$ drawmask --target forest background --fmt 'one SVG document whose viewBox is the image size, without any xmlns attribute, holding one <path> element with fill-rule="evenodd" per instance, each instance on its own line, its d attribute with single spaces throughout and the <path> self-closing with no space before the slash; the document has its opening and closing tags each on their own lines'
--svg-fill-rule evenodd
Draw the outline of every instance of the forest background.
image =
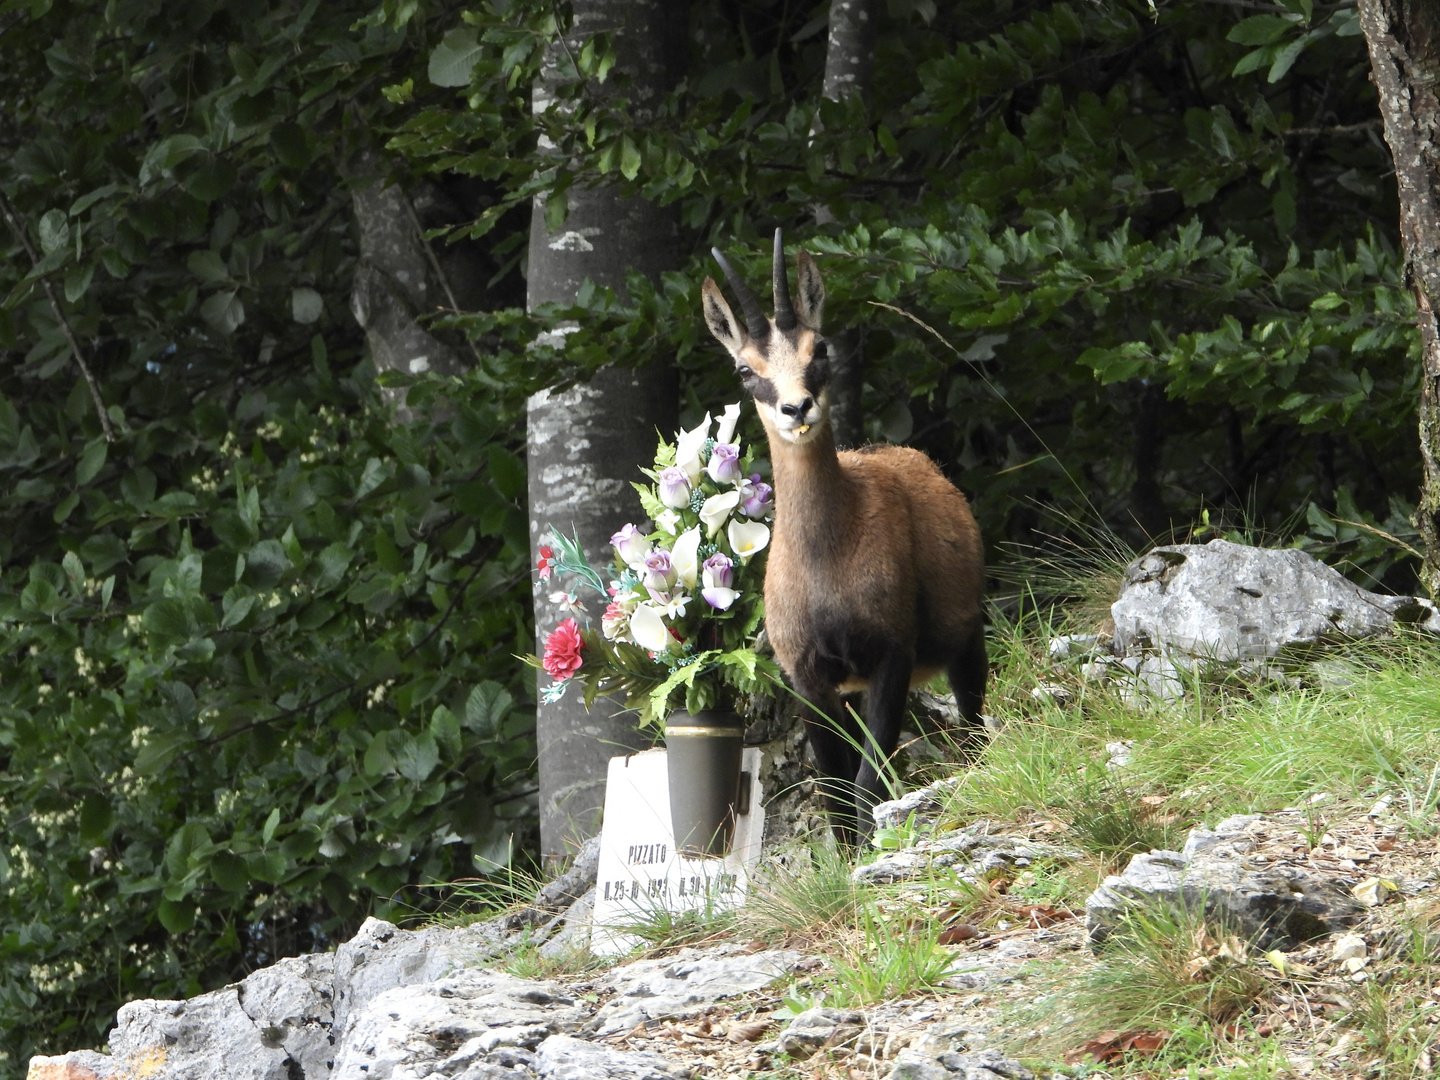
<svg viewBox="0 0 1440 1080">
<path fill-rule="evenodd" d="M 539 859 L 534 673 L 519 662 L 550 610 L 531 592 L 539 450 L 525 440 L 579 401 L 641 447 L 739 396 L 729 363 L 701 327 L 698 296 L 715 243 L 762 283 L 775 226 L 816 255 L 826 279 L 844 436 L 919 445 L 971 496 L 997 567 L 1025 545 L 1079 542 L 1105 528 L 1129 542 L 1230 531 L 1309 547 L 1370 586 L 1415 589 L 1416 410 L 1421 366 L 1414 296 L 1402 278 L 1396 185 L 1354 6 L 1297 0 L 814 3 L 495 0 L 477 5 L 256 0 L 0 1 L 0 953 L 0 1076 L 15 1077 L 32 1051 L 98 1043 L 125 999 L 194 995 L 282 956 L 335 944 L 366 917 L 434 906 L 434 884 Z M 619 213 L 635 228 L 594 275 L 554 261 L 607 243 L 597 222 Z M 622 485 L 602 514 L 638 515 Z M 650 458 L 619 453 L 618 478 Z"/>
</svg>

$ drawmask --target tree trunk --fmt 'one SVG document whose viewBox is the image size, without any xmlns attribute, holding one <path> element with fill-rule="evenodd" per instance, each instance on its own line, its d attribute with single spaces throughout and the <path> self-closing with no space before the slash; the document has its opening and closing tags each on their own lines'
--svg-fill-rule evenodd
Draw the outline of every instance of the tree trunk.
<svg viewBox="0 0 1440 1080">
<path fill-rule="evenodd" d="M 1410 281 L 1416 297 L 1422 350 L 1422 374 L 1419 407 L 1419 431 L 1424 483 L 1416 518 L 1425 556 L 1420 579 L 1432 596 L 1440 596 L 1440 334 L 1437 330 L 1436 307 L 1440 305 L 1440 7 L 1431 0 L 1359 0 L 1359 21 L 1368 46 L 1387 141 L 1394 161 L 1400 204 L 1400 228 Z"/>
<path fill-rule="evenodd" d="M 676 427 L 677 381 L 672 367 L 661 370 L 603 370 L 588 383 L 559 393 L 541 392 L 529 401 L 527 441 L 531 547 L 534 555 L 551 529 L 576 533 L 593 566 L 610 565 L 609 537 L 625 523 L 643 517 L 630 483 L 639 478 L 638 467 L 653 460 L 657 431 L 670 435 Z M 676 216 L 637 199 L 621 199 L 613 188 L 570 189 L 568 218 L 556 233 L 546 231 L 543 199 L 536 199 L 530 239 L 528 303 L 572 302 L 584 279 L 623 291 L 626 270 L 635 269 L 656 280 L 660 271 L 677 268 L 682 261 Z M 537 706 L 542 855 L 550 862 L 574 850 L 579 841 L 598 832 L 608 759 L 646 745 L 631 717 L 603 698 L 587 713 L 576 690 L 559 702 Z M 637 119 L 678 77 L 676 62 L 683 54 L 686 5 L 656 0 L 576 0 L 569 48 L 577 54 L 584 39 L 606 30 L 614 35 L 618 71 L 630 75 L 629 93 Z M 548 598 L 554 585 L 537 583 L 534 596 L 537 647 L 564 616 Z M 564 50 L 558 42 L 551 46 L 546 69 L 552 75 Z M 543 82 L 535 88 L 535 108 L 543 110 L 550 96 Z M 592 602 L 591 618 L 601 613 Z"/>
<path fill-rule="evenodd" d="M 429 371 L 458 376 L 468 368 L 468 359 L 457 345 L 443 341 L 420 324 L 416 318 L 446 305 L 449 287 L 425 241 L 410 196 L 397 184 L 387 184 L 383 160 L 372 151 L 363 151 L 352 164 L 352 199 L 361 250 L 351 292 L 351 312 L 365 332 L 376 372 L 392 370 L 414 375 Z M 402 419 L 407 417 L 402 389 L 385 389 L 385 398 L 398 406 Z"/>
<path fill-rule="evenodd" d="M 839 102 L 850 96 L 868 98 L 871 88 L 873 25 L 870 9 L 871 0 L 831 0 L 822 97 Z M 837 447 L 857 447 L 864 441 L 863 386 L 863 353 L 860 335 L 853 329 L 847 328 L 828 336 L 831 373 L 830 388 L 831 420 Z M 826 205 L 815 209 L 816 224 L 827 224 L 836 220 Z"/>
</svg>

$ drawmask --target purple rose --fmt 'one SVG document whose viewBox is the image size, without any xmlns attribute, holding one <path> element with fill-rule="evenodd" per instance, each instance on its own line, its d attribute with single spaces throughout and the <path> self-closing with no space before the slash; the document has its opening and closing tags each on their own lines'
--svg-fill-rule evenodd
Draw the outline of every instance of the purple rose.
<svg viewBox="0 0 1440 1080">
<path fill-rule="evenodd" d="M 659 496 L 662 503 L 672 509 L 682 509 L 689 506 L 691 499 L 691 483 L 684 469 L 677 466 L 671 466 L 662 470 L 659 475 Z"/>
<path fill-rule="evenodd" d="M 747 517 L 754 519 L 769 515 L 773 510 L 773 488 L 761 480 L 759 474 L 755 474 L 742 485 L 740 510 Z"/>
<path fill-rule="evenodd" d="M 740 476 L 739 449 L 736 444 L 718 443 L 713 450 L 706 471 L 716 484 L 726 484 L 734 482 Z"/>
<path fill-rule="evenodd" d="M 729 589 L 732 585 L 733 579 L 733 561 L 723 553 L 717 552 L 706 560 L 703 565 L 702 574 L 703 585 L 708 589 L 715 588 Z"/>
<path fill-rule="evenodd" d="M 644 560 L 645 573 L 644 582 L 647 588 L 659 591 L 668 590 L 676 581 L 676 573 L 673 568 L 670 552 L 663 550 L 654 550 Z"/>
<path fill-rule="evenodd" d="M 634 525 L 628 523 L 611 537 L 611 542 L 621 560 L 628 566 L 634 566 L 643 562 L 651 550 L 651 546 L 645 535 Z"/>
</svg>

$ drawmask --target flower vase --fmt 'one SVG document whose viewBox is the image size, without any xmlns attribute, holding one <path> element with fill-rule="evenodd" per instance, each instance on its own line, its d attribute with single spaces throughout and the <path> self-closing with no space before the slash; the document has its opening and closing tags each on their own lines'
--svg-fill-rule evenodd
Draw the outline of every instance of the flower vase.
<svg viewBox="0 0 1440 1080">
<path fill-rule="evenodd" d="M 665 737 L 667 754 L 670 809 L 677 853 L 687 857 L 724 857 L 732 844 L 740 785 L 744 730 L 741 718 L 732 713 L 706 711 L 696 715 L 683 712 L 672 713 L 667 724 Z"/>
</svg>

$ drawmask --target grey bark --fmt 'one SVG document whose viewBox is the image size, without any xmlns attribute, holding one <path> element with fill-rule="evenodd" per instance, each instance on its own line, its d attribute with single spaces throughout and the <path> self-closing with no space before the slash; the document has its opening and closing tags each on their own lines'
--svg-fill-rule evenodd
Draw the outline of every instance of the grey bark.
<svg viewBox="0 0 1440 1080">
<path fill-rule="evenodd" d="M 839 102 L 851 96 L 869 97 L 871 86 L 873 27 L 870 8 L 872 0 L 831 0 L 826 59 L 822 97 Z M 863 352 L 860 334 L 848 328 L 829 336 L 831 421 L 837 447 L 854 447 L 864 442 L 863 387 Z M 817 224 L 827 224 L 836 220 L 828 207 L 819 206 L 815 212 Z"/>
<path fill-rule="evenodd" d="M 1435 311 L 1440 304 L 1440 7 L 1431 0 L 1359 0 L 1359 21 L 1368 45 L 1386 138 L 1394 161 L 1400 205 L 1400 228 L 1410 281 L 1417 301 L 1417 320 L 1422 340 L 1422 368 L 1419 429 L 1424 481 L 1416 519 L 1425 556 L 1420 579 L 1433 596 L 1440 596 L 1440 332 Z"/>
<path fill-rule="evenodd" d="M 603 369 L 588 383 L 557 393 L 542 391 L 529 402 L 527 440 L 531 547 L 533 555 L 553 529 L 576 534 L 593 566 L 610 565 L 609 537 L 624 524 L 644 517 L 630 484 L 639 477 L 638 467 L 653 460 L 657 430 L 669 435 L 676 426 L 677 385 L 672 368 L 660 370 Z M 569 190 L 569 217 L 555 234 L 546 229 L 542 201 L 537 199 L 530 238 L 528 303 L 571 302 L 585 279 L 623 291 L 626 270 L 636 269 L 652 279 L 682 263 L 676 216 L 637 199 L 622 199 L 612 186 Z M 598 830 L 608 758 L 646 745 L 631 716 L 603 698 L 588 714 L 574 689 L 562 701 L 537 707 L 542 855 L 555 861 Z M 577 54 L 585 39 L 603 31 L 613 33 L 617 52 L 616 73 L 628 75 L 632 114 L 639 119 L 678 78 L 687 6 L 659 0 L 580 0 L 573 5 L 574 24 L 569 36 L 570 52 Z M 554 583 L 537 583 L 533 597 L 538 649 L 565 614 L 548 599 Z M 535 108 L 544 109 L 550 96 L 546 86 L 566 52 L 558 41 L 548 49 L 546 78 L 535 89 Z M 591 618 L 601 615 L 592 597 Z"/>
<path fill-rule="evenodd" d="M 376 372 L 392 370 L 414 375 L 430 371 L 451 375 L 461 375 L 469 365 L 457 346 L 443 341 L 419 323 L 417 318 L 447 305 L 448 287 L 424 241 L 410 196 L 397 184 L 387 184 L 382 160 L 368 150 L 358 155 L 352 166 L 352 200 L 360 243 L 360 258 L 352 284 L 351 304 L 353 316 L 365 331 Z M 405 417 L 403 389 L 385 389 L 385 398 L 398 406 Z"/>
</svg>

